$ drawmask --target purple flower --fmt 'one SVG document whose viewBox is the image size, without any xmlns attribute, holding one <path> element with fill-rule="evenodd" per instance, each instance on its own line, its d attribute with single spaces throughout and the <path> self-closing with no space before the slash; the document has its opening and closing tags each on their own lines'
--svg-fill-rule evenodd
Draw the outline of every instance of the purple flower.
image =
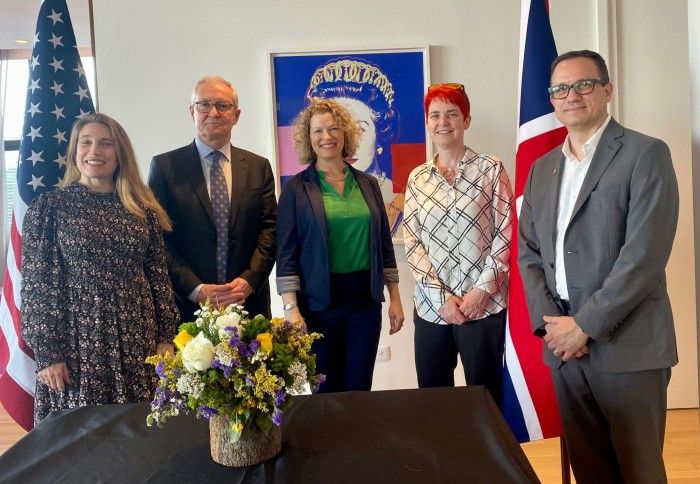
<svg viewBox="0 0 700 484">
<path fill-rule="evenodd" d="M 324 374 L 318 374 L 314 383 L 311 388 L 312 392 L 313 393 L 317 393 L 321 384 L 326 381 L 326 375 Z"/>
<path fill-rule="evenodd" d="M 280 387 L 275 393 L 275 405 L 279 407 L 283 404 L 286 398 L 286 393 L 284 389 Z"/>
<path fill-rule="evenodd" d="M 156 373 L 160 379 L 165 379 L 167 378 L 167 376 L 164 369 L 164 363 L 165 362 L 161 361 L 156 365 L 155 369 Z"/>
<path fill-rule="evenodd" d="M 253 388 L 255 383 L 252 377 L 250 376 L 246 376 L 245 381 L 247 386 Z"/>
<path fill-rule="evenodd" d="M 283 412 L 276 408 L 273 412 L 272 419 L 273 424 L 279 427 L 282 423 Z"/>
<path fill-rule="evenodd" d="M 229 341 L 229 346 L 232 348 L 236 348 L 240 343 L 240 339 L 238 335 L 236 330 L 233 335 L 231 337 Z"/>
<path fill-rule="evenodd" d="M 259 348 L 261 343 L 257 339 L 253 339 L 249 344 L 249 348 L 251 352 L 251 354 L 254 354 Z"/>
<path fill-rule="evenodd" d="M 222 370 L 225 378 L 229 378 L 233 370 L 233 366 L 222 364 L 219 359 L 214 359 L 211 366 L 214 368 L 217 368 Z"/>
<path fill-rule="evenodd" d="M 217 410 L 211 407 L 205 405 L 201 405 L 203 406 L 198 407 L 198 413 L 203 417 L 208 420 L 213 416 L 219 413 L 218 412 Z"/>
<path fill-rule="evenodd" d="M 243 342 L 240 342 L 239 346 L 238 347 L 238 351 L 241 356 L 245 358 L 249 358 L 256 352 L 252 351 L 251 351 L 250 347 Z"/>
<path fill-rule="evenodd" d="M 245 358 L 249 358 L 253 356 L 260 347 L 260 343 L 256 338 L 249 343 L 240 342 L 238 347 L 238 351 L 241 356 Z"/>
<path fill-rule="evenodd" d="M 154 397 L 151 403 L 151 408 L 158 408 L 162 407 L 164 403 L 168 401 L 170 397 L 170 392 L 166 389 L 160 387 L 156 387 Z"/>
</svg>

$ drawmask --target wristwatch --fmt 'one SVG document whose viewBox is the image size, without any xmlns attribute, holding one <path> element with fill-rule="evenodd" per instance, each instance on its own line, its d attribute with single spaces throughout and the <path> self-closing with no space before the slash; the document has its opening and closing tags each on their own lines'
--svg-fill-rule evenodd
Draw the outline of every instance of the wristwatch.
<svg viewBox="0 0 700 484">
<path fill-rule="evenodd" d="M 285 303 L 283 307 L 284 311 L 286 311 L 297 308 L 298 307 L 296 303 Z"/>
</svg>

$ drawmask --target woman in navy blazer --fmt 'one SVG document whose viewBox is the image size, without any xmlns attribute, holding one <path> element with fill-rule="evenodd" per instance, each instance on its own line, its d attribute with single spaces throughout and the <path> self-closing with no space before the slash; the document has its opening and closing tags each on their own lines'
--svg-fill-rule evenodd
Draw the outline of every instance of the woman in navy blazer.
<svg viewBox="0 0 700 484">
<path fill-rule="evenodd" d="M 381 326 L 381 303 L 384 299 L 384 285 L 388 288 L 390 300 L 389 309 L 390 335 L 402 328 L 404 318 L 398 287 L 398 273 L 389 226 L 379 186 L 375 178 L 350 166 L 343 160 L 355 150 L 360 136 L 359 129 L 347 110 L 335 100 L 313 99 L 311 103 L 298 117 L 295 126 L 295 147 L 300 159 L 310 164 L 307 168 L 287 181 L 280 195 L 277 224 L 277 289 L 283 300 L 286 319 L 306 325 L 310 331 L 320 332 L 325 336 L 314 343 L 318 369 L 328 377 L 319 390 L 325 392 L 359 390 L 370 390 Z"/>
</svg>

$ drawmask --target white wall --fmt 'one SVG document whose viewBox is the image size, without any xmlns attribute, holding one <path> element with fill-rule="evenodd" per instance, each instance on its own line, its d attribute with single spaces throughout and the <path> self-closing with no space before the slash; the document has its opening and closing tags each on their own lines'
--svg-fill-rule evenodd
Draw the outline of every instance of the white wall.
<svg viewBox="0 0 700 484">
<path fill-rule="evenodd" d="M 700 166 L 700 1 L 693 0 L 688 3 L 688 31 L 689 43 L 691 116 L 692 146 L 692 166 Z M 700 173 L 697 169 L 692 172 L 694 206 L 695 212 L 700 205 Z M 695 274 L 700 268 L 699 248 L 695 246 Z M 695 241 L 700 237 L 700 221 L 696 220 L 694 229 Z M 695 293 L 696 301 L 700 293 L 700 289 L 695 283 Z M 700 344 L 700 333 L 696 340 Z M 700 363 L 697 370 L 700 375 Z M 696 316 L 699 310 L 696 306 Z"/>
<path fill-rule="evenodd" d="M 629 127 L 665 140 L 670 146 L 678 180 L 680 199 L 680 212 L 674 247 L 667 270 L 668 281 L 676 327 L 680 364 L 674 369 L 669 391 L 669 407 L 697 406 L 697 359 L 695 279 L 694 265 L 695 257 L 694 246 L 690 98 L 687 5 L 685 1 L 661 2 L 650 0 L 618 0 L 619 72 L 617 91 L 621 98 L 620 120 Z"/>
<path fill-rule="evenodd" d="M 464 82 L 472 100 L 472 123 L 466 142 L 476 150 L 500 154 L 512 178 L 514 174 L 515 132 L 517 105 L 519 2 L 512 0 L 446 0 L 430 7 L 422 0 L 386 1 L 357 0 L 345 6 L 278 0 L 252 2 L 240 0 L 212 0 L 205 2 L 94 0 L 97 70 L 101 110 L 117 118 L 130 134 L 145 176 L 151 155 L 191 142 L 194 132 L 186 109 L 193 82 L 206 73 L 219 73 L 237 85 L 243 114 L 233 136 L 233 143 L 274 160 L 268 55 L 270 51 L 417 46 L 430 45 L 431 81 Z M 624 69 L 654 71 L 659 59 L 673 68 L 680 90 L 663 91 L 663 99 L 640 93 L 645 80 L 625 77 L 623 95 L 635 100 L 620 120 L 670 142 L 680 179 L 690 178 L 689 133 L 686 114 L 675 109 L 687 101 L 688 73 L 680 61 L 688 47 L 684 36 L 685 2 L 664 3 L 663 8 L 651 0 L 635 1 L 636 9 L 626 7 L 628 2 L 620 1 L 628 17 L 620 21 L 624 41 L 637 42 L 649 35 L 655 41 L 653 57 L 630 51 Z M 385 328 L 380 345 L 391 345 L 392 361 L 377 364 L 374 389 L 416 387 L 411 316 L 412 280 L 401 249 L 398 245 L 402 294 L 408 325 L 391 338 Z M 559 50 L 598 48 L 600 8 L 609 6 L 605 0 L 582 1 L 550 0 L 553 27 Z M 688 257 L 693 257 L 692 222 L 679 232 L 680 252 L 674 251 L 670 274 L 670 288 L 679 327 L 695 334 L 695 298 L 689 282 Z M 683 340 L 682 363 L 671 382 L 671 403 L 675 406 L 697 406 L 697 379 L 684 370 L 696 349 Z M 647 7 L 679 24 L 677 35 L 668 36 L 664 24 L 649 21 L 642 15 Z M 692 220 L 689 185 L 681 185 L 684 221 Z M 663 123 L 645 122 L 633 108 L 654 111 Z M 273 313 L 282 314 L 279 299 L 274 298 Z"/>
</svg>

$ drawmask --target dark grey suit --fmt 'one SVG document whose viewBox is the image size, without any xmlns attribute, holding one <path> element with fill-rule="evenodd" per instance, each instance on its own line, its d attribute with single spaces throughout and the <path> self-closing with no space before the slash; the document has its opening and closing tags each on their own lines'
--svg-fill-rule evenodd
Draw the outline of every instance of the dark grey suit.
<svg viewBox="0 0 700 484">
<path fill-rule="evenodd" d="M 598 483 L 607 481 L 600 460 L 608 453 L 609 464 L 618 469 L 624 479 L 654 481 L 665 478 L 661 456 L 665 419 L 666 389 L 671 367 L 678 362 L 672 312 L 666 288 L 665 268 L 671 251 L 678 218 L 678 189 L 669 150 L 664 142 L 622 127 L 613 118 L 603 133 L 578 196 L 564 239 L 564 259 L 572 317 L 589 337 L 589 356 L 563 363 L 545 345 L 544 361 L 552 370 L 575 473 L 582 458 Z M 534 333 L 541 337 L 544 333 L 543 315 L 563 315 L 555 284 L 555 238 L 560 184 L 565 160 L 560 146 L 537 161 L 532 167 L 525 189 L 519 223 L 519 262 Z M 604 442 L 587 446 L 584 441 L 603 437 Z"/>
<path fill-rule="evenodd" d="M 187 321 L 197 306 L 186 298 L 201 283 L 216 283 L 216 233 L 210 201 L 197 148 L 194 143 L 154 157 L 151 162 L 148 184 L 173 221 L 174 231 L 165 235 L 170 272 L 182 316 Z M 246 300 L 245 307 L 253 315 L 260 313 L 270 318 L 270 295 L 268 278 L 275 261 L 275 228 L 277 208 L 272 170 L 268 160 L 253 153 L 231 146 L 233 180 L 232 187 L 227 280 L 242 276 L 255 291 Z"/>
</svg>

